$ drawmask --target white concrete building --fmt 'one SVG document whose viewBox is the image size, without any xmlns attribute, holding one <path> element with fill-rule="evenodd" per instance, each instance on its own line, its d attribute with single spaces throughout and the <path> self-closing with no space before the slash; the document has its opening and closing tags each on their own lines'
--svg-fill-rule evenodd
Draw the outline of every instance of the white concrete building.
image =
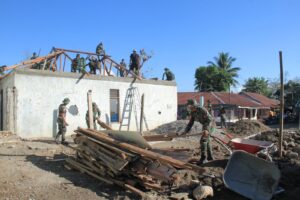
<svg viewBox="0 0 300 200">
<path fill-rule="evenodd" d="M 87 92 L 92 89 L 92 100 L 97 103 L 101 111 L 101 120 L 111 125 L 112 128 L 118 130 L 121 124 L 123 108 L 127 90 L 131 87 L 137 87 L 140 95 L 145 94 L 144 111 L 146 122 L 144 126 L 144 130 L 147 128 L 152 129 L 162 124 L 176 120 L 177 116 L 177 87 L 175 82 L 155 80 L 135 80 L 132 78 L 124 78 L 95 75 L 85 75 L 85 78 L 80 79 L 81 74 L 70 73 L 66 72 L 57 72 L 28 69 L 16 69 L 11 73 L 0 81 L 0 126 L 1 130 L 9 130 L 24 138 L 35 137 L 52 137 L 56 135 L 57 131 L 57 121 L 58 107 L 67 96 L 71 101 L 68 107 L 67 120 L 69 124 L 67 128 L 67 135 L 71 135 L 78 126 L 86 127 L 85 117 L 87 110 Z M 132 111 L 130 123 L 130 130 L 139 130 L 140 109 L 138 106 L 136 114 Z"/>
</svg>

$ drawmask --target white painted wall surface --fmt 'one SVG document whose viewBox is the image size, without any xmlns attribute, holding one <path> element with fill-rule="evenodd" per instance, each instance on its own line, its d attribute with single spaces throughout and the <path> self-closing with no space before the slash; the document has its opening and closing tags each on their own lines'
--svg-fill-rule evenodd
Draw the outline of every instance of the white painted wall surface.
<svg viewBox="0 0 300 200">
<path fill-rule="evenodd" d="M 101 120 L 108 123 L 110 118 L 110 102 L 109 93 L 110 89 L 119 89 L 120 95 L 120 118 L 122 115 L 123 107 L 126 91 L 130 86 L 132 79 L 126 78 L 102 77 L 91 75 L 87 78 L 82 79 L 78 82 L 79 74 L 45 72 L 34 70 L 17 70 L 15 74 L 15 85 L 18 91 L 17 120 L 17 134 L 22 137 L 26 138 L 31 137 L 50 137 L 55 135 L 58 131 L 56 122 L 57 116 L 57 110 L 63 99 L 67 96 L 71 101 L 68 107 L 71 108 L 77 107 L 79 112 L 76 114 L 67 113 L 67 120 L 69 124 L 67 128 L 67 135 L 73 134 L 73 131 L 79 126 L 86 127 L 85 117 L 87 109 L 87 94 L 88 90 L 92 90 L 92 101 L 97 103 L 101 111 Z M 175 83 L 167 83 L 163 81 L 145 80 L 147 81 L 138 81 L 132 85 L 139 88 L 140 95 L 145 93 L 145 106 L 144 111 L 149 129 L 152 129 L 162 124 L 176 120 L 177 116 L 177 88 Z M 135 122 L 132 117 L 130 130 L 136 130 Z M 111 123 L 112 128 L 118 130 L 120 123 Z"/>
</svg>

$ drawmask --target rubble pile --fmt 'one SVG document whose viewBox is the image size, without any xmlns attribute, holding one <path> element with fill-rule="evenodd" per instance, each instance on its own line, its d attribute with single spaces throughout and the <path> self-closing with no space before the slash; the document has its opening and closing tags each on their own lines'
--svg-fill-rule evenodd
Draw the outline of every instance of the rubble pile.
<svg viewBox="0 0 300 200">
<path fill-rule="evenodd" d="M 285 190 L 289 191 L 288 193 L 295 195 L 286 197 L 286 199 L 294 199 L 299 197 L 300 193 L 300 135 L 300 130 L 288 130 L 283 132 L 283 152 L 282 150 L 283 157 L 279 159 L 277 151 L 273 156 L 273 160 L 281 171 L 281 177 L 280 184 Z M 255 136 L 255 139 L 260 140 L 271 141 L 278 144 L 279 131 L 277 130 L 270 131 L 264 132 L 259 135 Z"/>
<path fill-rule="evenodd" d="M 78 170 L 104 182 L 120 186 L 137 194 L 142 197 L 148 197 L 143 191 L 146 190 L 151 190 L 159 192 L 165 192 L 170 191 L 171 186 L 175 185 L 179 178 L 177 175 L 177 169 L 183 169 L 195 171 L 200 174 L 204 172 L 203 168 L 197 166 L 181 160 L 168 156 L 164 153 L 159 153 L 159 151 L 145 149 L 139 143 L 133 144 L 134 143 L 125 142 L 103 132 L 94 131 L 89 129 L 78 128 L 75 132 L 77 133 L 74 140 L 77 145 L 75 148 L 76 152 L 76 156 L 68 158 L 66 167 Z"/>
<path fill-rule="evenodd" d="M 174 133 L 179 133 L 184 132 L 185 129 L 189 121 L 187 120 L 178 120 L 176 121 L 164 124 L 152 130 L 151 131 L 149 134 L 157 134 Z M 202 127 L 201 123 L 195 121 L 193 126 L 190 132 L 190 134 L 198 133 L 202 131 Z"/>
<path fill-rule="evenodd" d="M 269 127 L 258 121 L 250 120 L 240 120 L 235 123 L 230 125 L 228 128 L 228 130 L 235 134 L 242 135 L 242 136 L 247 135 L 249 135 L 263 132 L 272 130 Z"/>
</svg>

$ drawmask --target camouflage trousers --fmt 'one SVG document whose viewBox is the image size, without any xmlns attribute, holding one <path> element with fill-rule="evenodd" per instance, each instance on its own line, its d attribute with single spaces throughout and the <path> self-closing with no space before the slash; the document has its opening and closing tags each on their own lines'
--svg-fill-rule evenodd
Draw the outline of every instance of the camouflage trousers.
<svg viewBox="0 0 300 200">
<path fill-rule="evenodd" d="M 201 150 L 200 152 L 201 156 L 200 161 L 203 161 L 207 159 L 208 160 L 213 160 L 211 144 L 210 145 L 211 141 L 211 139 L 208 135 L 208 137 L 204 137 L 202 136 L 200 140 L 200 150 Z"/>
<path fill-rule="evenodd" d="M 59 130 L 55 138 L 56 141 L 58 141 L 59 137 L 62 136 L 61 141 L 64 142 L 65 140 L 65 136 L 67 129 L 65 124 L 64 123 L 63 119 L 59 117 L 57 119 L 58 126 L 58 130 Z"/>
</svg>

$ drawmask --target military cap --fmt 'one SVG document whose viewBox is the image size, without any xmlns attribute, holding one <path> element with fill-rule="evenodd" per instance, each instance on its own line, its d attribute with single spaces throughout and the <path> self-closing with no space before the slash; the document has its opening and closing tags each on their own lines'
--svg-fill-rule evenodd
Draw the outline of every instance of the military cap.
<svg viewBox="0 0 300 200">
<path fill-rule="evenodd" d="M 70 99 L 69 98 L 65 98 L 63 101 L 63 103 L 67 103 L 67 105 L 70 101 Z"/>
<path fill-rule="evenodd" d="M 164 68 L 165 71 L 169 71 L 169 68 Z"/>
<path fill-rule="evenodd" d="M 133 52 L 136 52 L 136 49 L 133 49 Z"/>
<path fill-rule="evenodd" d="M 93 101 L 92 106 L 96 106 L 96 103 L 94 102 Z"/>
</svg>

